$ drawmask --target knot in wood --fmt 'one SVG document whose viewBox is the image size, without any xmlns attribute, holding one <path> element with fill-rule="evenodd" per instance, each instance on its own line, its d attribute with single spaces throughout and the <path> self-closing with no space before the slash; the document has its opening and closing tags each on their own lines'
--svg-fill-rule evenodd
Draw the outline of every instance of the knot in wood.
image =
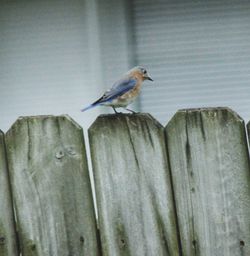
<svg viewBox="0 0 250 256">
<path fill-rule="evenodd" d="M 70 155 L 76 155 L 76 152 L 73 147 L 69 147 L 68 146 L 67 151 Z"/>
<path fill-rule="evenodd" d="M 119 239 L 119 246 L 120 248 L 124 248 L 126 243 L 125 244 L 125 240 L 123 239 Z"/>
</svg>

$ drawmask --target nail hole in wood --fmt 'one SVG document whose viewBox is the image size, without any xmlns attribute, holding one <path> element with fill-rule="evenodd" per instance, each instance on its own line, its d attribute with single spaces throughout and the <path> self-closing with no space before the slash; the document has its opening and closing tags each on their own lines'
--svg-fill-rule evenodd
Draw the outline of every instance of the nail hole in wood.
<svg viewBox="0 0 250 256">
<path fill-rule="evenodd" d="M 240 242 L 240 246 L 242 246 L 242 248 L 245 244 L 245 243 L 242 239 Z"/>
<path fill-rule="evenodd" d="M 0 245 L 6 244 L 5 243 L 5 237 L 0 237 Z"/>
<path fill-rule="evenodd" d="M 82 236 L 80 236 L 80 242 L 83 243 L 84 243 L 84 237 Z"/>
</svg>

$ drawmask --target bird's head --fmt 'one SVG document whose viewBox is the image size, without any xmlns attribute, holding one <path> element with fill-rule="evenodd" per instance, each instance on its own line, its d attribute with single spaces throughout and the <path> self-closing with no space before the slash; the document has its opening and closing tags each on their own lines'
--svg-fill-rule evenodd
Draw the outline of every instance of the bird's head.
<svg viewBox="0 0 250 256">
<path fill-rule="evenodd" d="M 135 76 L 142 79 L 144 82 L 144 80 L 148 80 L 153 81 L 153 80 L 149 75 L 147 71 L 144 67 L 138 66 L 136 67 L 135 67 L 128 72 L 132 73 Z"/>
</svg>

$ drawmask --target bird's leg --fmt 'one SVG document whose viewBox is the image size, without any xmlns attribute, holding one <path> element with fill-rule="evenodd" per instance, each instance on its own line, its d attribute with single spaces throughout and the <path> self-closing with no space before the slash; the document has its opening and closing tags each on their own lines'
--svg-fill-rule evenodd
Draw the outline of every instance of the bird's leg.
<svg viewBox="0 0 250 256">
<path fill-rule="evenodd" d="M 124 109 L 131 112 L 134 114 L 138 113 L 130 109 L 126 108 Z"/>
<path fill-rule="evenodd" d="M 115 107 L 112 106 L 113 109 L 116 114 L 118 114 L 118 113 L 115 108 Z"/>
</svg>

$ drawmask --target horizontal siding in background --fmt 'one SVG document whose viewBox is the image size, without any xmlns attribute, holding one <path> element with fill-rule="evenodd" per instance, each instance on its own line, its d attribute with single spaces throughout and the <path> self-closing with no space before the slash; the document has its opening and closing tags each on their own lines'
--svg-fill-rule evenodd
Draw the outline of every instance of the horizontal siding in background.
<svg viewBox="0 0 250 256">
<path fill-rule="evenodd" d="M 94 28 L 92 11 L 88 0 L 74 0 L 69 2 L 56 0 L 34 1 L 25 0 L 21 1 L 16 0 L 12 1 L 5 1 L 1 4 L 0 13 L 0 30 L 1 34 L 0 47 L 0 61 L 1 65 L 0 74 L 0 89 L 1 93 L 0 108 L 0 119 L 1 129 L 6 131 L 15 120 L 20 116 L 44 114 L 57 114 L 68 113 L 79 121 L 83 127 L 87 127 L 94 121 L 93 113 L 96 115 L 99 112 L 88 113 L 84 114 L 80 112 L 81 108 L 97 96 L 102 86 L 96 82 L 96 77 L 100 77 L 99 71 L 96 62 L 99 63 L 97 50 L 91 36 L 95 28 Z"/>
<path fill-rule="evenodd" d="M 148 85 L 144 86 L 141 99 L 141 107 L 143 111 L 152 113 L 159 121 L 166 123 L 177 109 L 190 107 L 213 106 L 228 106 L 234 109 L 246 119 L 250 118 L 250 41 L 250 1 L 165 1 L 133 0 L 134 34 L 136 42 L 136 59 L 138 64 L 147 66 L 155 81 L 154 86 Z"/>
<path fill-rule="evenodd" d="M 8 130 L 11 124 L 20 116 L 47 114 L 69 114 L 77 120 L 84 128 L 88 128 L 100 112 L 108 112 L 110 108 L 98 108 L 81 114 L 80 109 L 89 104 L 101 95 L 118 78 L 130 68 L 130 46 L 131 42 L 127 14 L 127 3 L 123 0 L 110 0 L 106 1 L 96 0 L 74 0 L 70 1 L 52 0 L 37 1 L 23 0 L 14 0 L 1 2 L 0 15 L 0 62 L 1 66 L 0 73 L 0 119 L 1 129 Z"/>
</svg>

